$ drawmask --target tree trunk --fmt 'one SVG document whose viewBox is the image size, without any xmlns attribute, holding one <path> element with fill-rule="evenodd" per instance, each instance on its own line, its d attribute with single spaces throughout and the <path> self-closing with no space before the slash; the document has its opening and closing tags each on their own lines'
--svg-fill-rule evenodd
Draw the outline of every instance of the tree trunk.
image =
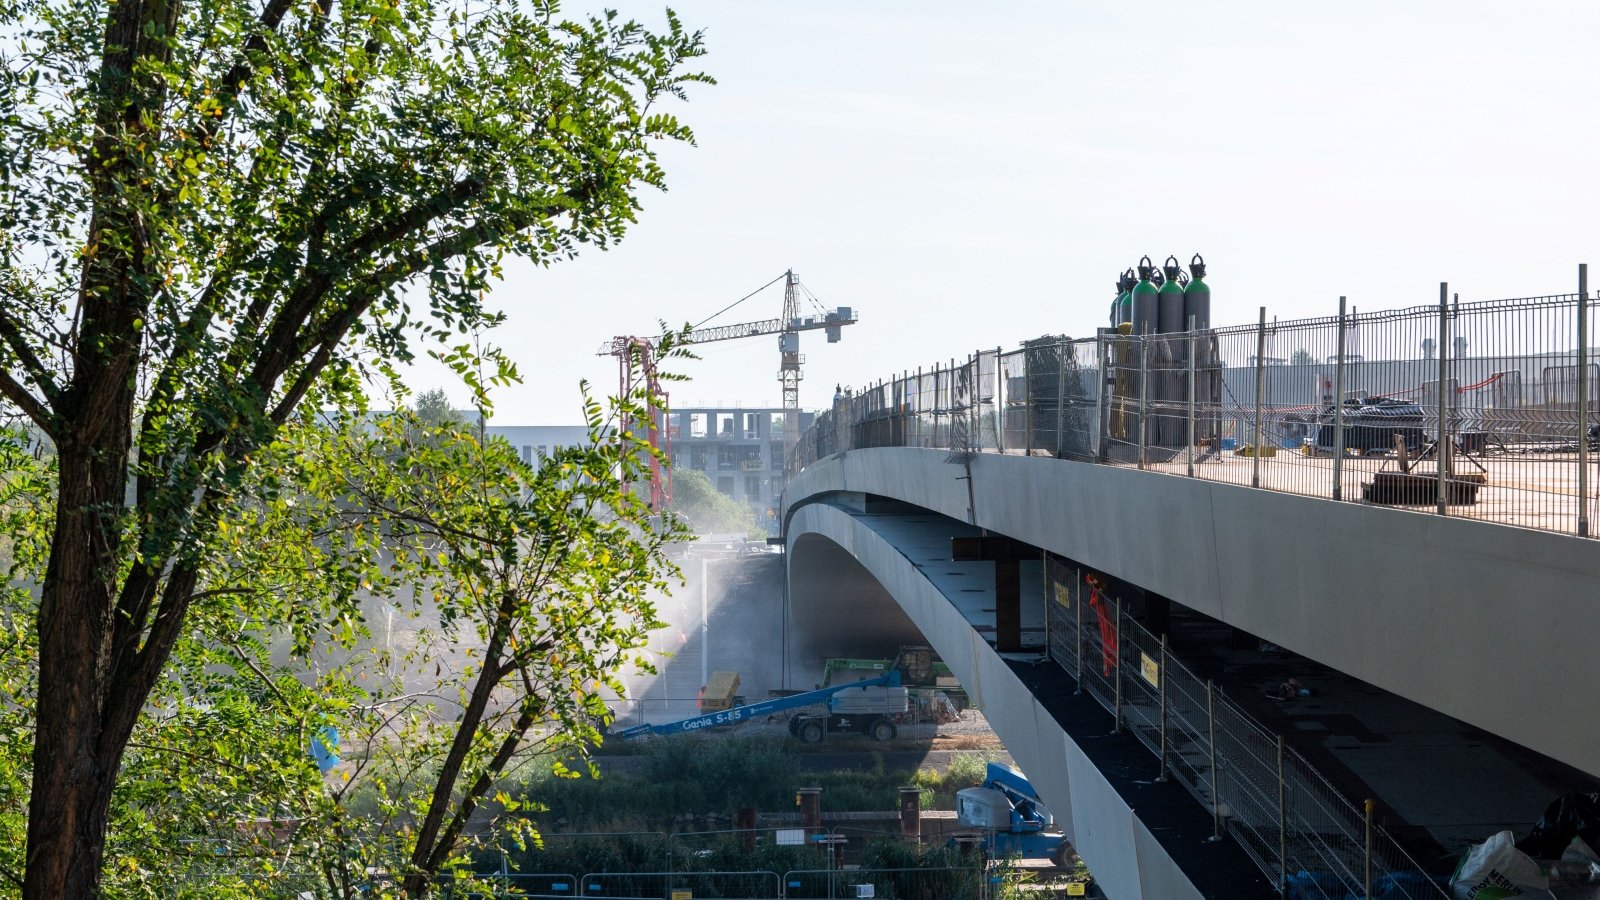
<svg viewBox="0 0 1600 900">
<path fill-rule="evenodd" d="M 104 723 L 118 571 L 119 517 L 124 505 L 126 451 L 97 452 L 65 441 L 60 449 L 59 506 L 39 610 L 39 682 L 27 840 L 27 861 L 23 894 L 25 900 L 98 897 L 110 799 L 124 742 L 107 747 Z M 127 425 L 111 424 L 112 439 L 100 445 L 126 448 Z"/>
</svg>

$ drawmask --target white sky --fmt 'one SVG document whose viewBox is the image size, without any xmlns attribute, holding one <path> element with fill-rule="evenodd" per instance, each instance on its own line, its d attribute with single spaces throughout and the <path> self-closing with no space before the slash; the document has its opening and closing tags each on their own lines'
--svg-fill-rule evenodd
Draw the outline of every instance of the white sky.
<svg viewBox="0 0 1600 900">
<path fill-rule="evenodd" d="M 701 66 L 720 81 L 669 107 L 697 131 L 698 147 L 670 147 L 663 156 L 672 190 L 644 195 L 640 222 L 618 248 L 543 270 L 514 264 L 492 298 L 511 318 L 492 339 L 513 351 L 525 383 L 497 393 L 496 420 L 506 425 L 578 422 L 578 379 L 614 391 L 615 363 L 593 354 L 612 334 L 657 334 L 657 322 L 697 322 L 791 267 L 827 306 L 854 306 L 862 319 L 832 346 L 817 331 L 804 334 L 803 407 L 825 406 L 836 382 L 854 385 L 1051 332 L 1084 337 L 1104 322 L 1117 274 L 1143 256 L 1205 254 L 1216 326 L 1254 321 L 1259 305 L 1280 319 L 1334 313 L 1340 293 L 1362 310 L 1435 302 L 1442 280 L 1465 301 L 1575 291 L 1577 262 L 1600 263 L 1600 2 L 1395 2 L 952 2 L 695 0 L 676 7 L 687 25 L 706 29 L 709 52 Z M 779 405 L 777 337 L 702 346 L 671 398 L 678 405 Z M 775 287 L 717 320 L 718 324 L 777 317 L 782 293 Z M 466 395 L 438 369 L 421 368 L 413 385 Z M 623 13 L 659 24 L 659 4 L 622 3 Z"/>
</svg>

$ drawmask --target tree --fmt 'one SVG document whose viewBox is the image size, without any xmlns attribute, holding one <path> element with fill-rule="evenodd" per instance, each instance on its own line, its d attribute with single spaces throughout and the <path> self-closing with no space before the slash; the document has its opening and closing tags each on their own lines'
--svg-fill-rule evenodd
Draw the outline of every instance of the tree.
<svg viewBox="0 0 1600 900">
<path fill-rule="evenodd" d="M 455 653 L 374 647 L 336 666 L 344 681 L 333 693 L 352 698 L 338 727 L 361 763 L 332 789 L 332 806 L 321 813 L 333 852 L 321 855 L 327 890 L 350 898 L 365 890 L 369 867 L 399 874 L 408 897 L 424 897 L 442 868 L 460 855 L 468 823 L 511 764 L 535 751 L 571 761 L 600 739 L 595 724 L 608 716 L 603 693 L 623 694 L 617 673 L 625 663 L 646 664 L 637 654 L 658 622 L 652 597 L 674 572 L 661 547 L 679 535 L 674 521 L 654 522 L 647 504 L 624 485 L 646 471 L 646 458 L 612 422 L 647 415 L 643 410 L 603 422 L 599 405 L 588 403 L 589 444 L 562 448 L 531 467 L 503 439 L 482 443 L 464 422 L 427 423 L 418 412 L 402 411 L 374 422 L 347 417 L 332 428 L 304 422 L 267 451 L 277 460 L 278 484 L 229 528 L 226 551 L 236 562 L 227 588 L 249 598 L 255 622 L 353 622 L 334 642 L 356 649 L 364 636 L 355 585 L 382 596 L 411 597 L 409 614 L 427 618 L 434 641 Z M 350 820 L 343 809 L 354 787 L 364 787 L 381 808 L 408 819 L 404 830 Z M 303 656 L 313 648 L 310 631 L 296 627 L 295 645 Z M 421 666 L 425 690 L 396 673 Z"/>
<path fill-rule="evenodd" d="M 641 188 L 665 186 L 655 149 L 662 140 L 693 140 L 689 131 L 653 104 L 704 78 L 683 68 L 703 47 L 671 14 L 659 34 L 610 14 L 563 22 L 554 0 L 484 0 L 464 7 L 427 0 L 196 0 L 28 0 L 0 4 L 0 394 L 50 438 L 59 475 L 37 610 L 37 691 L 26 844 L 25 898 L 97 896 L 111 799 L 131 736 L 213 574 L 214 527 L 236 503 L 256 457 L 314 389 L 333 404 L 355 403 L 362 377 L 390 375 L 423 344 L 480 390 L 514 372 L 508 360 L 491 352 L 482 377 L 472 345 L 452 337 L 500 320 L 480 299 L 508 254 L 546 263 L 619 240 L 635 217 Z"/>
<path fill-rule="evenodd" d="M 674 466 L 672 473 L 673 498 L 670 507 L 672 511 L 684 518 L 689 526 L 698 533 L 734 533 L 749 534 L 758 530 L 752 512 L 749 507 L 716 490 L 705 473 L 695 469 Z"/>
<path fill-rule="evenodd" d="M 1298 366 L 1311 365 L 1315 363 L 1315 359 L 1309 350 L 1302 348 L 1298 348 L 1291 354 L 1290 364 Z"/>
</svg>

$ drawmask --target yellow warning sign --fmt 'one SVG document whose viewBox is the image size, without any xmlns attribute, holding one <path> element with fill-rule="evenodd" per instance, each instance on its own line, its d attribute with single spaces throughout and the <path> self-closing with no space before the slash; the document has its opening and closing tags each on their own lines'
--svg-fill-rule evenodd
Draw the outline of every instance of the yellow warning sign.
<svg viewBox="0 0 1600 900">
<path fill-rule="evenodd" d="M 670 896 L 670 900 L 693 900 L 693 895 L 692 890 L 676 889 L 672 889 Z"/>
<path fill-rule="evenodd" d="M 1070 897 L 1079 897 L 1086 896 L 1086 883 L 1082 882 L 1069 882 L 1066 886 L 1066 895 Z"/>
<path fill-rule="evenodd" d="M 1153 687 L 1159 687 L 1160 675 L 1160 666 L 1158 662 L 1146 653 L 1141 651 L 1141 669 L 1142 677 Z"/>
<path fill-rule="evenodd" d="M 1071 597 L 1069 585 L 1059 582 L 1054 582 L 1054 589 L 1055 599 L 1058 604 L 1064 607 L 1070 608 L 1071 604 Z"/>
</svg>

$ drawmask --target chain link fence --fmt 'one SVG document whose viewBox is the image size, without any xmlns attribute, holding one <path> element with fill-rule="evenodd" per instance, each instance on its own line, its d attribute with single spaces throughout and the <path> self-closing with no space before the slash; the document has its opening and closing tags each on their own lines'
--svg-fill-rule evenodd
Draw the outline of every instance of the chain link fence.
<svg viewBox="0 0 1600 900">
<path fill-rule="evenodd" d="M 1595 497 L 1588 463 L 1600 440 L 1600 371 L 1590 347 L 1586 282 L 1578 293 L 1463 304 L 1442 285 L 1438 304 L 1363 313 L 1340 304 L 1338 315 L 1279 322 L 1263 310 L 1255 324 L 1167 334 L 1127 335 L 1105 330 L 1093 338 L 1040 337 L 1013 351 L 987 350 L 875 384 L 837 399 L 797 444 L 789 463 L 791 473 L 824 456 L 856 448 L 899 446 L 1035 455 L 1140 468 L 1317 497 L 1410 509 L 1587 536 Z"/>
<path fill-rule="evenodd" d="M 1208 681 L 1202 680 L 1169 651 L 1164 641 L 1130 615 L 1114 589 L 1096 583 L 1096 576 L 1053 556 L 1046 564 L 1050 657 L 1075 677 L 1079 686 L 1114 716 L 1116 729 L 1130 731 L 1151 752 L 1157 777 L 1174 779 L 1213 814 L 1214 836 L 1229 835 L 1280 889 L 1297 897 L 1342 900 L 1350 896 L 1440 900 L 1448 896 L 1374 819 L 1371 803 L 1353 804 L 1300 755 Z"/>
</svg>

